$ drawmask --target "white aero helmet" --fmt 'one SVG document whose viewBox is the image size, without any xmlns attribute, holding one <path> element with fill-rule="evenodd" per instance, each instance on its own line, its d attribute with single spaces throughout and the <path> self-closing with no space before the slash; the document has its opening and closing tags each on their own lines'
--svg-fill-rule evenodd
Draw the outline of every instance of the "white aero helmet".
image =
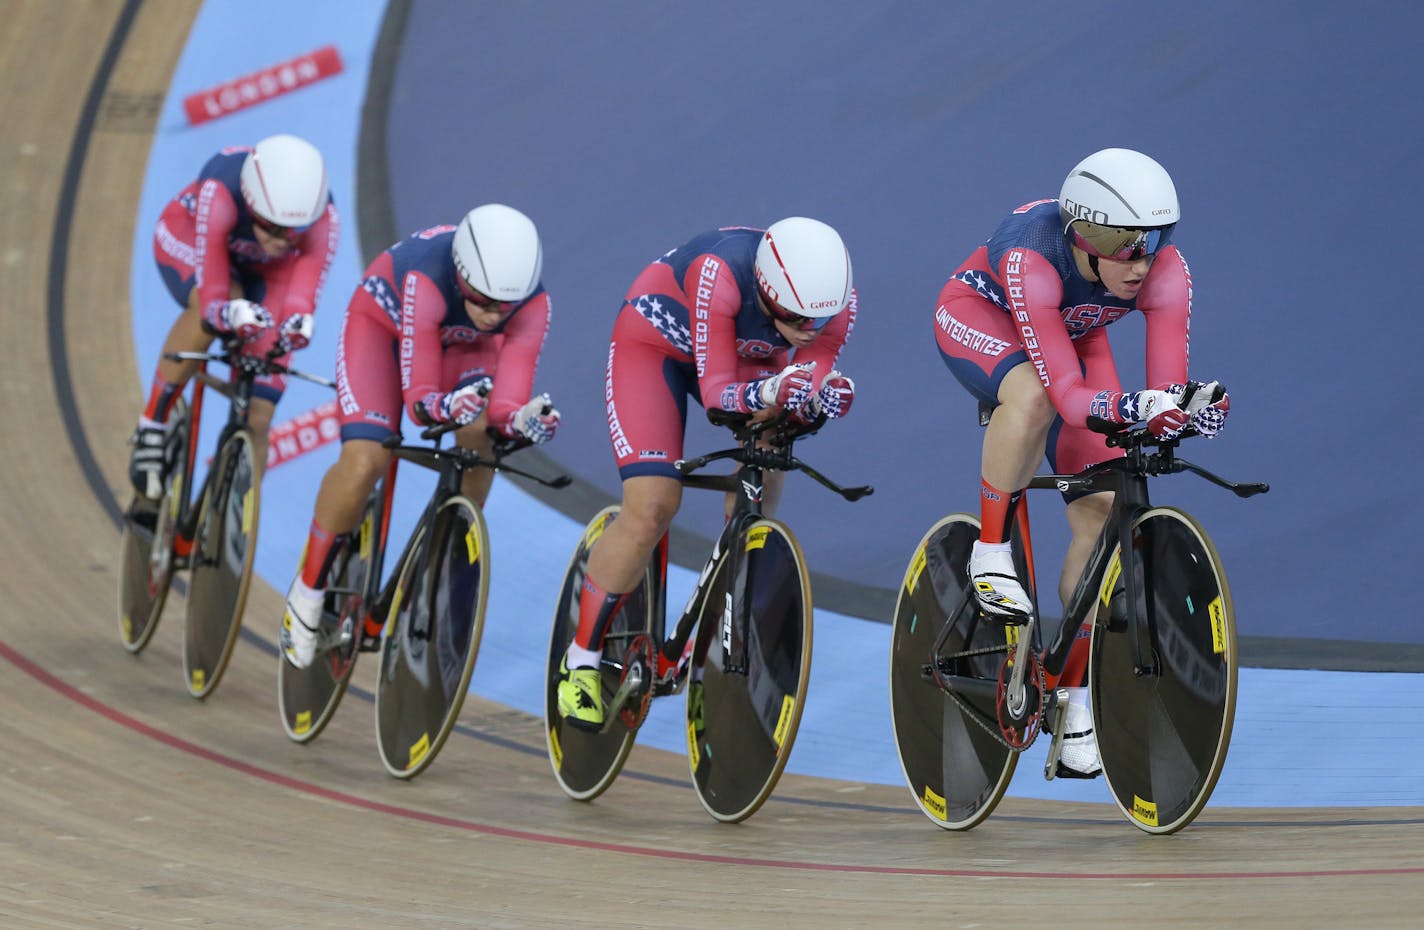
<svg viewBox="0 0 1424 930">
<path fill-rule="evenodd" d="M 813 328 L 819 328 L 849 305 L 853 286 L 851 261 L 841 237 L 831 226 L 817 220 L 803 217 L 790 217 L 774 223 L 764 232 L 756 253 L 754 272 L 759 292 L 773 314 L 785 322 L 796 324 L 808 319 L 819 321 Z"/>
<path fill-rule="evenodd" d="M 1154 254 L 1167 245 L 1180 214 L 1175 186 L 1165 169 L 1153 159 L 1137 151 L 1110 147 L 1090 155 L 1073 168 L 1064 182 L 1058 201 L 1067 242 L 1094 257 L 1120 261 L 1132 261 Z"/>
<path fill-rule="evenodd" d="M 255 216 L 273 226 L 299 229 L 313 225 L 326 209 L 328 198 L 328 180 L 323 158 L 318 149 L 310 143 L 293 135 L 278 134 L 259 141 L 243 162 L 240 175 L 241 192 L 248 207 Z"/>
<path fill-rule="evenodd" d="M 492 203 L 473 208 L 460 222 L 453 237 L 452 255 L 458 278 L 466 297 L 478 304 L 490 299 L 501 302 L 521 302 L 534 293 L 541 279 L 542 265 L 542 249 L 538 232 L 532 220 L 520 211 L 502 204 Z"/>
</svg>

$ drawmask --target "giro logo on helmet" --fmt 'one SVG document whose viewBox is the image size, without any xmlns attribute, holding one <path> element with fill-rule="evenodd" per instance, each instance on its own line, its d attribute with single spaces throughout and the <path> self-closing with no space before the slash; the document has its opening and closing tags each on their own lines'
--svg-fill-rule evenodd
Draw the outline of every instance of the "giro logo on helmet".
<svg viewBox="0 0 1424 930">
<path fill-rule="evenodd" d="M 1101 210 L 1096 210 L 1088 206 L 1065 199 L 1062 204 L 1062 209 L 1072 216 L 1076 220 L 1085 219 L 1101 225 L 1110 225 L 1108 214 Z"/>
</svg>

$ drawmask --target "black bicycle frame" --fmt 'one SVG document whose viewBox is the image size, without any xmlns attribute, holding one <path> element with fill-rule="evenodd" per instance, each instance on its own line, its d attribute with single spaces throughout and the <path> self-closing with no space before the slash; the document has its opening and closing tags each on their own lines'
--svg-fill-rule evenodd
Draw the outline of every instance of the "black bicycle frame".
<svg viewBox="0 0 1424 930">
<path fill-rule="evenodd" d="M 200 369 L 196 376 L 206 387 L 216 391 L 229 400 L 228 418 L 214 447 L 218 455 L 233 434 L 247 426 L 249 419 L 251 397 L 256 373 L 236 365 L 238 376 L 230 383 L 224 383 L 211 376 L 205 369 Z M 184 500 L 177 531 L 178 535 L 185 539 L 194 539 L 202 509 L 199 504 L 214 485 L 216 468 L 209 468 L 198 493 Z M 197 444 L 197 424 L 190 421 L 189 444 Z M 215 458 L 214 465 L 222 464 Z"/>
</svg>

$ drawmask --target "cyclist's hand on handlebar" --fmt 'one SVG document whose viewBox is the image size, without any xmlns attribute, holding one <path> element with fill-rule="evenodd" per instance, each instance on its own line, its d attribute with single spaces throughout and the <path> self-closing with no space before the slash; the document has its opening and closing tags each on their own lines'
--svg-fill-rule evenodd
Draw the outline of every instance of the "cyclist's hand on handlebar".
<svg viewBox="0 0 1424 930">
<path fill-rule="evenodd" d="M 815 362 L 788 365 L 772 377 L 748 383 L 744 400 L 746 410 L 755 411 L 773 407 L 783 407 L 792 412 L 797 411 L 806 405 L 812 393 Z"/>
<path fill-rule="evenodd" d="M 421 402 L 426 413 L 435 422 L 446 422 L 464 426 L 477 420 L 485 408 L 488 394 L 492 386 L 492 381 L 488 378 L 483 378 L 475 382 L 447 393 L 430 393 Z"/>
<path fill-rule="evenodd" d="M 280 341 L 287 351 L 298 351 L 309 346 L 314 330 L 314 319 L 312 314 L 299 313 L 293 315 L 283 322 L 280 329 Z"/>
<path fill-rule="evenodd" d="M 816 413 L 824 412 L 828 419 L 837 419 L 847 414 L 855 398 L 855 386 L 853 380 L 833 369 L 820 389 L 809 401 L 807 407 L 816 407 Z"/>
<path fill-rule="evenodd" d="M 258 338 L 273 325 L 273 320 L 268 310 L 260 304 L 240 298 L 210 305 L 205 315 L 206 320 L 212 328 L 220 333 L 233 335 L 243 342 L 250 342 Z"/>
<path fill-rule="evenodd" d="M 521 436 L 536 444 L 543 444 L 553 437 L 560 423 L 560 412 L 553 407 L 549 394 L 545 393 L 531 398 L 527 403 L 512 414 L 505 432 L 512 436 Z"/>
<path fill-rule="evenodd" d="M 1160 439 L 1168 440 L 1175 439 L 1188 424 L 1190 416 L 1176 403 L 1181 395 L 1174 390 L 1181 386 L 1165 385 L 1165 389 L 1149 389 L 1121 394 L 1113 405 L 1114 421 L 1127 424 L 1144 423 L 1152 434 Z"/>
<path fill-rule="evenodd" d="M 1184 408 L 1190 419 L 1190 424 L 1199 434 L 1208 439 L 1213 438 L 1222 430 L 1230 408 L 1229 396 L 1219 382 L 1190 382 L 1194 392 Z"/>
</svg>

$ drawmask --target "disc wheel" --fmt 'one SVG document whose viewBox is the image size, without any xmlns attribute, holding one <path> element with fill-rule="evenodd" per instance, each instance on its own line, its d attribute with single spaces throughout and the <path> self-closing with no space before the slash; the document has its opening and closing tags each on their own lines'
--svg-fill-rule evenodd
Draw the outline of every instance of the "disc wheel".
<svg viewBox="0 0 1424 930">
<path fill-rule="evenodd" d="M 439 505 L 430 523 L 416 530 L 427 534 L 412 546 L 399 570 L 399 580 L 382 637 L 376 699 L 376 728 L 379 752 L 386 770 L 397 778 L 411 778 L 428 768 L 455 726 L 469 686 L 481 640 L 489 592 L 489 536 L 481 510 L 468 498 L 457 495 Z"/>
<path fill-rule="evenodd" d="M 567 724 L 559 711 L 557 690 L 565 654 L 578 629 L 580 601 L 589 551 L 620 512 L 617 506 L 609 506 L 594 516 L 587 526 L 571 558 L 562 583 L 552 625 L 546 671 L 545 726 L 547 750 L 555 777 L 564 793 L 575 800 L 590 801 L 602 794 L 618 776 L 635 742 L 637 729 L 627 725 L 634 719 L 612 714 L 600 731 L 590 731 Z M 657 554 L 651 558 L 641 583 L 612 618 L 604 640 L 601 668 L 604 707 L 608 710 L 623 678 L 635 641 L 651 639 L 655 618 L 660 622 L 662 606 L 662 574 Z"/>
<path fill-rule="evenodd" d="M 214 476 L 200 505 L 200 514 L 194 539 L 184 635 L 184 675 L 190 695 L 202 700 L 216 688 L 226 668 L 240 629 L 252 570 L 260 506 L 260 491 L 252 433 L 238 429 L 223 444 L 214 463 Z"/>
<path fill-rule="evenodd" d="M 989 816 L 1007 791 L 1019 756 L 995 736 L 999 723 L 996 701 L 1003 652 L 953 658 L 956 654 L 1006 645 L 1006 626 L 982 620 L 968 576 L 969 551 L 980 530 L 978 518 L 962 513 L 944 517 L 927 532 L 913 553 L 898 596 L 893 620 L 889 678 L 893 729 L 902 769 L 917 806 L 934 824 L 949 830 L 969 830 Z M 957 693 L 967 709 L 941 687 L 935 675 L 951 684 L 962 679 L 966 687 Z M 972 690 L 967 686 L 980 679 L 984 686 Z"/>
<path fill-rule="evenodd" d="M 1104 579 L 1090 651 L 1090 683 L 1094 723 L 1105 779 L 1118 807 L 1134 826 L 1153 834 L 1170 834 L 1189 824 L 1207 804 L 1226 760 L 1235 715 L 1238 658 L 1233 604 L 1220 556 L 1195 519 L 1174 508 L 1153 508 L 1134 520 L 1131 571 L 1136 573 L 1139 598 L 1136 611 L 1128 611 L 1120 549 L 1115 552 Z M 1145 629 L 1139 628 L 1139 650 L 1134 652 L 1127 620 L 1133 615 L 1149 618 Z M 1151 667 L 1144 675 L 1133 672 L 1139 663 Z"/>
<path fill-rule="evenodd" d="M 127 651 L 137 654 L 147 646 L 157 628 L 175 572 L 175 539 L 190 481 L 189 459 L 190 421 L 187 404 L 180 398 L 170 414 L 173 459 L 163 497 L 156 503 L 135 495 L 124 515 L 120 536 L 117 612 L 120 641 Z"/>
<path fill-rule="evenodd" d="M 771 794 L 788 761 L 803 712 L 809 681 L 813 628 L 813 614 L 809 574 L 803 552 L 789 528 L 775 519 L 757 519 L 744 529 L 716 565 L 699 620 L 687 706 L 689 761 L 695 789 L 705 810 L 718 822 L 740 822 L 755 813 Z"/>
<path fill-rule="evenodd" d="M 290 739 L 304 744 L 316 738 L 331 718 L 345 693 L 358 656 L 367 602 L 368 585 L 381 533 L 380 520 L 383 498 L 379 487 L 369 500 L 358 528 L 334 555 L 325 598 L 318 649 L 312 664 L 305 669 L 297 669 L 278 652 L 278 688 L 279 708 L 284 729 Z"/>
</svg>

